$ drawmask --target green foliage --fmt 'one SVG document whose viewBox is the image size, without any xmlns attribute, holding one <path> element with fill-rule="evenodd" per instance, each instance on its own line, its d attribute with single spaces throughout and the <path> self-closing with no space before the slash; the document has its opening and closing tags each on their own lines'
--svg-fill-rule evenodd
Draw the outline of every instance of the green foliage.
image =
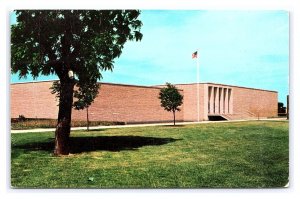
<svg viewBox="0 0 300 199">
<path fill-rule="evenodd" d="M 126 41 L 131 40 L 139 41 L 143 38 L 140 30 L 142 23 L 138 18 L 140 11 L 136 10 L 16 10 L 17 20 L 17 24 L 12 25 L 11 30 L 11 69 L 12 73 L 18 73 L 20 78 L 30 75 L 36 78 L 41 74 L 45 75 L 56 74 L 62 82 L 68 80 L 68 71 L 72 70 L 77 79 L 76 85 L 79 89 L 75 92 L 75 96 L 80 100 L 73 105 L 78 108 L 88 106 L 96 95 L 97 85 L 97 81 L 102 78 L 101 71 L 109 70 L 113 70 L 114 59 L 120 56 L 123 48 Z M 53 90 L 59 97 L 59 93 Z M 54 88 L 59 85 L 53 85 Z"/>
<path fill-rule="evenodd" d="M 78 100 L 73 103 L 73 107 L 77 110 L 81 110 L 82 109 L 87 108 L 91 105 L 98 94 L 100 85 L 99 83 L 89 84 L 84 84 L 80 86 L 79 83 L 77 83 L 77 87 L 79 84 L 79 86 L 74 92 L 74 97 L 78 99 Z M 55 94 L 58 99 L 60 98 L 61 89 L 61 85 L 59 81 L 54 81 L 52 85 L 52 87 L 50 87 L 51 91 L 51 94 Z"/>
<path fill-rule="evenodd" d="M 72 144 L 72 147 L 82 150 L 63 158 L 57 158 L 52 155 L 53 140 L 53 133 L 34 133 L 12 134 L 11 145 L 11 186 L 19 188 L 266 188 L 283 187 L 288 182 L 289 174 L 289 153 L 288 122 L 284 121 L 249 121 L 251 122 L 214 123 L 169 127 L 165 126 L 107 129 L 100 129 L 96 131 L 73 131 L 71 139 L 77 140 L 78 145 Z M 94 181 L 88 181 L 91 176 Z M 57 175 L 58 171 L 62 175 Z"/>
<path fill-rule="evenodd" d="M 19 115 L 18 120 L 19 121 L 26 121 L 26 117 L 23 115 Z"/>
<path fill-rule="evenodd" d="M 165 110 L 174 112 L 176 111 L 180 111 L 179 105 L 180 106 L 181 106 L 183 102 L 183 95 L 180 94 L 177 88 L 173 85 L 169 83 L 166 83 L 166 87 L 161 89 L 159 94 L 159 98 L 161 101 L 161 106 L 164 107 Z"/>
<path fill-rule="evenodd" d="M 97 83 L 93 84 L 84 84 L 80 86 L 79 86 L 78 90 L 75 90 L 74 95 L 74 97 L 78 98 L 78 101 L 74 102 L 74 105 L 75 109 L 79 110 L 81 109 L 88 108 L 94 100 L 98 94 L 100 85 Z"/>
<path fill-rule="evenodd" d="M 286 107 L 284 107 L 284 103 L 280 102 L 278 102 L 278 114 L 285 114 L 286 112 Z"/>
<path fill-rule="evenodd" d="M 51 87 L 50 86 L 51 94 L 55 94 L 56 96 L 56 98 L 60 99 L 60 95 L 61 89 L 60 81 L 53 81 L 53 83 Z"/>
</svg>

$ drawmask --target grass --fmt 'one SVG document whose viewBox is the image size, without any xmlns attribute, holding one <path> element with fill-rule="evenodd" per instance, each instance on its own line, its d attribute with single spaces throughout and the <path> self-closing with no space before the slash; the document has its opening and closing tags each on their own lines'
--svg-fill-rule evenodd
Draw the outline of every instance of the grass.
<svg viewBox="0 0 300 199">
<path fill-rule="evenodd" d="M 52 156 L 53 144 L 53 133 L 38 133 L 12 134 L 11 169 L 11 186 L 19 188 L 258 188 L 283 187 L 288 181 L 289 160 L 288 143 L 288 121 L 252 121 L 250 122 L 220 123 L 203 124 L 199 125 L 146 127 L 110 129 L 86 132 L 87 131 L 73 131 L 71 140 L 72 144 L 71 155 L 63 157 L 56 157 Z"/>
<path fill-rule="evenodd" d="M 21 120 L 17 119 L 12 119 L 11 122 L 11 129 L 14 130 L 32 129 L 35 128 L 56 128 L 57 122 L 57 120 L 55 119 L 38 119 L 30 118 L 26 118 Z M 124 122 L 117 122 L 99 121 L 91 121 L 89 122 L 90 126 L 97 126 L 104 125 L 102 126 L 119 125 L 124 125 Z M 85 127 L 87 124 L 87 122 L 85 121 L 72 121 L 71 124 L 72 127 Z"/>
</svg>

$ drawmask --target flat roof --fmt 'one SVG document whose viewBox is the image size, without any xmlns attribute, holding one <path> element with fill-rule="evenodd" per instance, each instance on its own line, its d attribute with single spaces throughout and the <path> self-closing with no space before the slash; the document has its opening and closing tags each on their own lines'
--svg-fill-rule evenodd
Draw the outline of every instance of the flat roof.
<svg viewBox="0 0 300 199">
<path fill-rule="evenodd" d="M 115 83 L 103 82 L 99 82 L 97 83 L 102 84 L 116 86 L 122 86 L 133 87 L 148 88 L 157 89 L 161 89 L 161 87 L 155 86 L 151 86 L 137 85 L 129 84 Z M 23 82 L 11 83 L 11 85 L 20 84 L 24 84 L 39 83 L 43 83 L 48 82 L 59 81 L 57 80 L 40 80 L 42 81 L 37 81 Z M 181 90 L 183 89 L 179 89 L 177 90 Z"/>
<path fill-rule="evenodd" d="M 43 80 L 35 81 L 21 82 L 11 83 L 11 85 L 18 84 L 23 84 L 36 83 L 40 83 L 49 82 L 58 81 L 58 79 L 56 80 Z"/>
<path fill-rule="evenodd" d="M 207 82 L 203 82 L 205 83 L 200 83 L 198 84 L 205 84 L 218 85 L 230 87 L 234 87 L 247 89 L 258 90 L 270 92 L 274 92 L 278 93 L 278 91 L 269 90 L 265 89 L 261 89 L 257 88 L 247 87 L 232 85 L 217 83 Z M 197 85 L 198 83 L 181 83 L 183 84 L 173 84 L 176 85 Z M 159 86 L 158 84 L 157 86 Z"/>
<path fill-rule="evenodd" d="M 101 82 L 98 83 L 102 84 L 116 86 L 121 86 L 134 87 L 149 88 L 157 89 L 161 89 L 161 87 L 155 86 L 149 86 L 139 85 L 129 84 L 115 83 Z M 181 90 L 183 89 L 178 89 Z"/>
<path fill-rule="evenodd" d="M 109 85 L 122 86 L 136 87 L 147 88 L 161 89 L 162 88 L 158 86 L 166 86 L 164 85 L 165 84 L 161 85 L 146 86 L 140 85 L 127 84 L 119 83 L 115 83 L 103 82 L 99 82 L 97 83 Z M 205 83 L 200 83 L 198 84 L 205 84 L 218 85 L 232 87 L 242 88 L 246 89 L 259 90 L 263 91 L 279 93 L 276 91 L 263 89 L 247 87 L 232 85 L 217 83 L 207 82 L 203 82 Z M 35 81 L 25 82 L 11 83 L 12 85 L 17 84 L 21 84 L 38 83 L 49 82 L 58 81 L 56 80 L 43 80 L 41 81 Z M 198 83 L 179 83 L 181 84 L 173 84 L 176 85 L 197 85 Z M 178 89 L 181 90 L 183 89 Z"/>
</svg>

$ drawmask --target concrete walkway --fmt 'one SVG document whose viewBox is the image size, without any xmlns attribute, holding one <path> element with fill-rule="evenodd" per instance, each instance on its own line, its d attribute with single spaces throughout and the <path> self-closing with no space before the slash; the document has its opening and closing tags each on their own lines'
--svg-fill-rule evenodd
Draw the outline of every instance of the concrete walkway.
<svg viewBox="0 0 300 199">
<path fill-rule="evenodd" d="M 138 127 L 157 126 L 173 125 L 173 123 L 153 123 L 149 124 L 139 124 L 121 125 L 101 126 L 93 126 L 89 128 L 90 130 L 99 129 L 106 129 L 123 128 Z M 256 119 L 252 120 L 241 120 L 221 121 L 211 121 L 191 122 L 176 122 L 176 125 L 183 125 L 198 124 L 217 123 L 239 122 L 252 121 L 256 121 Z M 20 133 L 39 132 L 54 132 L 55 130 L 55 128 L 39 128 L 37 129 L 16 130 L 11 130 L 11 133 Z M 286 121 L 286 118 L 272 118 L 270 119 L 260 119 L 260 121 Z M 86 130 L 86 127 L 72 127 L 71 129 L 72 131 L 79 130 Z"/>
</svg>

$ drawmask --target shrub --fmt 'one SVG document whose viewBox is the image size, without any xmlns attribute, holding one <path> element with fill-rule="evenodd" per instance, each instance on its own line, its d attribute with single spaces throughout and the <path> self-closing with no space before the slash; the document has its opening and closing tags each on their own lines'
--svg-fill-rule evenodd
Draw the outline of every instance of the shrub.
<svg viewBox="0 0 300 199">
<path fill-rule="evenodd" d="M 57 122 L 57 120 L 55 119 L 42 119 L 28 118 L 22 117 L 22 119 L 18 118 L 12 118 L 11 121 L 11 129 L 16 130 L 25 129 L 44 128 L 56 128 Z M 123 125 L 126 123 L 115 121 L 116 122 L 100 121 L 90 121 L 90 126 L 101 126 L 119 125 Z M 72 127 L 85 127 L 86 125 L 86 121 L 72 121 L 71 124 Z"/>
<path fill-rule="evenodd" d="M 19 121 L 25 121 L 26 119 L 27 118 L 23 115 L 19 115 L 18 120 Z"/>
</svg>

